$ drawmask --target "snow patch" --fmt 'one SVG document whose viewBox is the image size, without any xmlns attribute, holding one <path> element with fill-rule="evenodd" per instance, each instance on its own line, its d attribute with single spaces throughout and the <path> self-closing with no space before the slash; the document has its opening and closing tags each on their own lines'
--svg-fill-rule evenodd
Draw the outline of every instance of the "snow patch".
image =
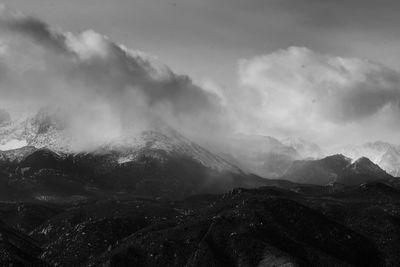
<svg viewBox="0 0 400 267">
<path fill-rule="evenodd" d="M 134 161 L 134 159 L 135 159 L 133 155 L 127 155 L 129 156 L 121 157 L 117 160 L 118 162 L 118 164 L 123 164 L 125 163 Z"/>
<path fill-rule="evenodd" d="M 0 149 L 1 151 L 5 151 L 9 150 L 18 149 L 27 146 L 28 144 L 26 140 L 18 140 L 14 139 L 2 144 L 0 144 Z"/>
</svg>

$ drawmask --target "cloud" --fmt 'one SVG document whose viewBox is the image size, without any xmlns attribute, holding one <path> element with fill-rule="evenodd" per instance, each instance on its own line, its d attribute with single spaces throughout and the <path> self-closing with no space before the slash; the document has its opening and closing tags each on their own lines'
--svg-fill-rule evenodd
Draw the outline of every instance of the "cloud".
<svg viewBox="0 0 400 267">
<path fill-rule="evenodd" d="M 279 137 L 298 136 L 327 144 L 379 139 L 397 142 L 400 122 L 400 73 L 383 65 L 362 59 L 337 57 L 318 53 L 303 47 L 293 47 L 248 59 L 241 59 L 238 65 L 238 86 L 231 88 L 220 86 L 207 79 L 201 86 L 196 84 L 187 76 L 177 74 L 153 57 L 142 52 L 131 50 L 92 30 L 76 34 L 55 29 L 37 19 L 3 9 L 0 13 L 0 105 L 4 107 L 18 105 L 31 110 L 46 106 L 62 107 L 64 120 L 82 148 L 87 144 L 93 145 L 123 135 L 127 132 L 152 128 L 160 124 L 166 124 L 193 138 L 215 144 L 235 133 L 271 135 Z"/>
<path fill-rule="evenodd" d="M 355 58 L 343 58 L 320 54 L 304 47 L 290 47 L 290 48 L 250 59 L 240 61 L 239 68 L 239 84 L 243 95 L 242 99 L 248 99 L 243 105 L 250 107 L 254 124 L 260 129 L 277 134 L 317 136 L 329 138 L 340 132 L 343 134 L 344 130 L 353 130 L 363 139 L 369 134 L 361 132 L 368 123 L 383 115 L 395 119 L 400 117 L 400 73 L 394 70 L 377 63 Z M 253 125 L 245 125 L 249 131 L 254 131 Z M 392 125 L 387 125 L 382 131 L 387 131 Z"/>
<path fill-rule="evenodd" d="M 19 34 L 33 39 L 37 43 L 46 47 L 60 53 L 67 53 L 68 51 L 65 45 L 65 36 L 62 34 L 52 30 L 47 24 L 37 19 L 32 17 L 28 17 L 9 10 L 4 7 L 2 7 L 0 11 L 0 26 L 3 31 L 6 31 L 12 34 Z"/>
<path fill-rule="evenodd" d="M 328 28 L 344 28 L 348 27 L 359 30 L 366 29 L 379 29 L 385 31 L 389 29 L 395 29 L 399 19 L 397 15 L 397 11 L 400 6 L 399 2 L 395 0 L 384 0 L 378 2 L 374 0 L 347 0 L 329 1 L 307 0 L 300 0 L 295 2 L 288 0 L 280 0 L 272 4 L 293 14 L 299 23 L 305 23 L 309 26 Z"/>
<path fill-rule="evenodd" d="M 133 51 L 113 42 L 107 37 L 90 30 L 85 31 L 77 35 L 55 29 L 40 20 L 3 9 L 0 14 L 0 90 L 1 105 L 10 105 L 18 103 L 27 103 L 39 106 L 63 106 L 68 112 L 68 124 L 77 128 L 76 136 L 86 136 L 93 140 L 97 131 L 101 139 L 108 138 L 108 133 L 113 137 L 122 133 L 115 130 L 126 128 L 141 130 L 161 121 L 186 133 L 196 135 L 211 129 L 215 132 L 226 128 L 226 119 L 220 106 L 220 98 L 215 94 L 198 86 L 187 76 L 177 74 L 154 58 L 141 52 Z"/>
</svg>

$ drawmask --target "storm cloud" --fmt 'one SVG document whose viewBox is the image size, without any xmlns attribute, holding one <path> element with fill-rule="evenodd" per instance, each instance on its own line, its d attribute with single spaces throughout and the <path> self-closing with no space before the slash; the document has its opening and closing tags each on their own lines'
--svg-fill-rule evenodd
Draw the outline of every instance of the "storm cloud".
<svg viewBox="0 0 400 267">
<path fill-rule="evenodd" d="M 88 30 L 75 34 L 57 29 L 36 18 L 2 9 L 0 19 L 0 105 L 5 108 L 17 106 L 35 111 L 44 106 L 62 107 L 64 120 L 81 144 L 89 143 L 94 144 L 118 137 L 130 131 L 140 131 L 166 124 L 192 138 L 216 144 L 237 133 L 268 135 L 279 137 L 297 136 L 326 144 L 383 139 L 387 141 L 397 142 L 400 118 L 400 72 L 382 64 L 358 58 L 342 57 L 323 54 L 304 47 L 291 47 L 262 55 L 239 60 L 237 71 L 238 83 L 231 87 L 221 86 L 211 81 L 201 85 L 196 84 L 189 76 L 177 74 L 154 57 L 143 52 L 129 49 L 92 30 Z"/>
<path fill-rule="evenodd" d="M 0 18 L 1 40 L 1 101 L 4 106 L 20 103 L 38 104 L 36 106 L 62 106 L 71 114 L 67 115 L 70 124 L 78 124 L 81 132 L 88 130 L 91 135 L 98 131 L 106 137 L 108 129 L 136 128 L 142 130 L 160 122 L 190 134 L 211 129 L 218 131 L 224 123 L 219 105 L 219 97 L 193 83 L 188 76 L 175 74 L 171 69 L 161 63 L 156 59 L 141 52 L 130 50 L 91 30 L 85 31 L 78 35 L 54 29 L 38 19 L 3 10 Z M 113 129 L 113 137 L 118 133 Z M 96 131 L 91 131 L 94 124 Z"/>
</svg>

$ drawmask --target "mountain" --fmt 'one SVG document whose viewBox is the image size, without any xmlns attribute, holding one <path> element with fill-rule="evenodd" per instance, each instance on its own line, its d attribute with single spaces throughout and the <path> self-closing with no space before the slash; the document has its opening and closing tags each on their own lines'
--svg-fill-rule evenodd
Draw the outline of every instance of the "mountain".
<svg viewBox="0 0 400 267">
<path fill-rule="evenodd" d="M 84 150 L 88 152 L 115 151 L 120 153 L 119 163 L 130 162 L 136 151 L 140 151 L 144 148 L 163 150 L 171 154 L 178 153 L 194 159 L 207 167 L 217 170 L 226 170 L 236 172 L 240 169 L 248 173 L 254 173 L 261 176 L 273 178 L 281 176 L 294 160 L 301 158 L 297 151 L 292 147 L 282 144 L 278 139 L 267 136 L 253 136 L 239 135 L 227 138 L 220 147 L 211 147 L 212 153 L 207 149 L 192 142 L 167 126 L 158 126 L 153 129 L 138 132 L 127 129 L 120 137 L 104 141 Z M 11 124 L 6 127 L 0 127 L 0 149 L 5 148 L 18 148 L 26 145 L 38 148 L 47 148 L 53 151 L 64 153 L 75 153 L 83 151 L 66 129 L 65 119 L 67 111 L 57 108 L 41 108 L 35 115 L 12 120 Z"/>
<path fill-rule="evenodd" d="M 335 182 L 343 184 L 352 185 L 362 184 L 364 183 L 394 178 L 379 167 L 366 157 L 362 157 L 351 164 L 345 167 L 342 171 L 341 175 L 339 175 Z"/>
<path fill-rule="evenodd" d="M 154 130 L 136 131 L 129 131 L 117 138 L 108 140 L 98 144 L 90 149 L 79 149 L 73 139 L 65 129 L 64 115 L 64 111 L 60 109 L 48 108 L 42 108 L 34 116 L 29 117 L 22 121 L 16 121 L 12 127 L 0 130 L 4 134 L 0 136 L 0 141 L 13 139 L 25 142 L 30 147 L 34 147 L 38 149 L 46 148 L 57 153 L 66 154 L 74 154 L 87 152 L 99 155 L 108 153 L 113 154 L 118 154 L 119 158 L 117 160 L 120 165 L 134 160 L 138 153 L 145 151 L 149 154 L 154 151 L 153 156 L 157 156 L 157 151 L 164 151 L 166 155 L 178 155 L 187 157 L 192 159 L 208 168 L 218 171 L 229 171 L 237 173 L 241 172 L 237 167 L 186 138 L 176 131 L 166 126 L 158 127 Z"/>
<path fill-rule="evenodd" d="M 48 110 L 41 110 L 38 114 L 25 120 L 19 127 L 13 126 L 16 130 L 13 136 L 26 141 L 30 146 L 0 152 L 0 164 L 2 168 L 0 179 L 6 194 L 1 197 L 5 200 L 14 199 L 58 199 L 63 201 L 120 194 L 156 197 L 179 198 L 198 193 L 221 193 L 236 187 L 254 187 L 266 185 L 267 181 L 255 175 L 246 174 L 237 167 L 226 160 L 191 141 L 173 129 L 164 127 L 153 130 L 137 132 L 129 132 L 120 138 L 102 143 L 91 150 L 79 151 L 74 151 L 74 146 L 64 127 L 61 115 L 52 116 Z"/>
<path fill-rule="evenodd" d="M 321 185 L 325 185 L 334 182 L 338 177 L 342 173 L 343 169 L 351 164 L 351 160 L 342 155 L 334 155 L 318 160 L 301 160 L 295 161 L 287 171 L 281 178 L 295 182 L 309 184 Z"/>
<path fill-rule="evenodd" d="M 393 176 L 397 177 L 400 176 L 400 146 L 384 142 L 378 141 L 376 142 L 372 142 L 361 145 L 348 146 L 336 149 L 341 153 L 353 159 L 356 159 L 361 157 L 365 157 L 369 158 L 373 162 L 378 165 L 387 172 Z"/>
<path fill-rule="evenodd" d="M 105 197 L 115 195 L 133 195 L 153 197 L 180 198 L 199 193 L 221 193 L 236 187 L 256 187 L 266 185 L 268 181 L 259 177 L 242 173 L 237 168 L 227 169 L 221 169 L 221 165 L 203 165 L 203 163 L 226 163 L 222 161 L 213 161 L 201 162 L 194 158 L 188 156 L 185 152 L 169 151 L 152 148 L 149 143 L 147 147 L 135 151 L 102 150 L 91 153 L 69 154 L 62 154 L 46 149 L 39 149 L 26 153 L 22 159 L 17 158 L 13 162 L 7 159 L 0 162 L 2 169 L 0 173 L 0 181 L 3 185 L 0 190 L 5 192 L 1 196 L 1 200 L 18 200 L 29 199 L 70 201 L 79 198 Z"/>
<path fill-rule="evenodd" d="M 350 185 L 355 185 L 369 182 L 389 179 L 394 177 L 388 174 L 377 165 L 372 162 L 367 158 L 363 157 L 352 163 L 350 158 L 348 158 L 342 155 L 334 155 L 318 160 L 307 160 L 295 161 L 282 178 L 295 182 L 308 184 L 323 185 L 334 183 Z"/>
</svg>

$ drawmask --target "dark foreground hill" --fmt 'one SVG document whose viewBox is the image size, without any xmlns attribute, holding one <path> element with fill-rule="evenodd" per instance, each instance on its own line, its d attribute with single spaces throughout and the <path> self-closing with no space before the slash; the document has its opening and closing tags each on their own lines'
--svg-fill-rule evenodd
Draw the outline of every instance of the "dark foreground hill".
<svg viewBox="0 0 400 267">
<path fill-rule="evenodd" d="M 227 193 L 218 195 L 196 195 L 179 201 L 125 196 L 98 200 L 94 199 L 78 200 L 67 203 L 47 201 L 0 203 L 0 215 L 6 226 L 2 224 L 1 233 L 16 239 L 1 239 L 3 260 L 23 263 L 19 266 L 47 264 L 51 266 L 400 266 L 400 192 L 397 180 L 389 180 L 385 183 L 372 183 L 354 186 L 332 187 L 293 185 L 290 190 L 274 187 L 264 187 L 257 189 L 235 189 Z"/>
</svg>

